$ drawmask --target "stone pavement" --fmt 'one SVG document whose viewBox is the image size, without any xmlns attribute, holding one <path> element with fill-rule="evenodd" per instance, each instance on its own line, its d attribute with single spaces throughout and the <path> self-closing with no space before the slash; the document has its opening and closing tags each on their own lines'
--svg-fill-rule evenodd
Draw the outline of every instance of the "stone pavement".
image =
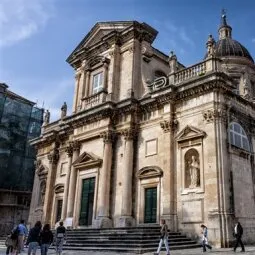
<svg viewBox="0 0 255 255">
<path fill-rule="evenodd" d="M 134 255 L 136 254 L 126 253 L 106 252 L 85 251 L 63 251 L 62 255 L 119 255 L 117 254 L 124 255 Z M 212 251 L 208 251 L 207 253 L 211 255 L 223 255 L 240 254 L 244 254 L 240 252 L 241 250 L 242 249 L 238 248 L 236 254 L 231 248 L 221 249 L 213 248 Z M 199 249 L 195 249 L 175 250 L 171 251 L 171 255 L 193 255 L 204 254 L 201 249 L 197 248 Z M 255 255 L 255 246 L 246 246 L 246 252 L 244 253 L 251 255 Z M 5 255 L 5 249 L 1 247 L 0 250 L 0 255 Z M 47 255 L 54 255 L 56 254 L 54 250 L 50 250 Z M 151 255 L 154 253 L 147 253 L 143 255 Z M 20 255 L 26 255 L 27 253 L 28 252 L 24 252 Z M 161 252 L 160 255 L 165 255 L 165 252 Z M 40 255 L 40 251 L 38 249 L 37 254 Z"/>
</svg>

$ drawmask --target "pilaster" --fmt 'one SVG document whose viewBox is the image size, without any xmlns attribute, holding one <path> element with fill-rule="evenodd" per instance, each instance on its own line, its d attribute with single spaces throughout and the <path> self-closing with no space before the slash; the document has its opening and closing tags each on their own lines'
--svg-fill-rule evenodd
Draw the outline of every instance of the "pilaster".
<svg viewBox="0 0 255 255">
<path fill-rule="evenodd" d="M 56 177 L 56 172 L 59 155 L 58 150 L 55 148 L 52 152 L 48 154 L 49 165 L 49 169 L 47 177 L 46 185 L 45 198 L 43 210 L 43 222 L 46 223 L 51 223 L 52 208 L 52 204 L 53 200 L 52 198 L 54 194 L 53 192 L 54 190 L 53 189 Z"/>
</svg>

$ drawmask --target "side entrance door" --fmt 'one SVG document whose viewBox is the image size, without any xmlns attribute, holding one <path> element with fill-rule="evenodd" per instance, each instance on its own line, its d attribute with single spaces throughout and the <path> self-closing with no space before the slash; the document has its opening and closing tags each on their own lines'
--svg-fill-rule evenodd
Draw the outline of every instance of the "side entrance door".
<svg viewBox="0 0 255 255">
<path fill-rule="evenodd" d="M 92 178 L 84 179 L 82 185 L 81 205 L 80 213 L 79 224 L 81 226 L 87 226 L 92 224 L 93 211 L 94 197 L 95 181 L 95 177 Z"/>
<path fill-rule="evenodd" d="M 145 206 L 144 219 L 144 223 L 156 223 L 157 215 L 157 187 L 152 187 L 154 188 L 146 188 L 145 191 Z"/>
</svg>

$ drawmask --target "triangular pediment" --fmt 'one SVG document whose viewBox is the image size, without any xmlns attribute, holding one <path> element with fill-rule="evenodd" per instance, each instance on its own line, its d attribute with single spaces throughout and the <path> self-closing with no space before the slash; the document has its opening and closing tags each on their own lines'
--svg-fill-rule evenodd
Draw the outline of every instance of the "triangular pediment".
<svg viewBox="0 0 255 255">
<path fill-rule="evenodd" d="M 68 58 L 67 60 L 69 59 L 78 52 L 82 49 L 89 48 L 99 42 L 102 42 L 104 37 L 106 37 L 108 34 L 113 33 L 120 32 L 131 26 L 133 22 L 129 21 L 115 21 L 111 22 L 98 22 L 83 39 L 78 45 Z"/>
<path fill-rule="evenodd" d="M 203 138 L 206 134 L 205 132 L 195 127 L 188 125 L 183 129 L 183 130 L 179 132 L 180 133 L 176 136 L 176 140 L 179 142 L 183 141 L 188 140 L 199 138 Z"/>
<path fill-rule="evenodd" d="M 93 153 L 84 152 L 73 162 L 73 166 L 76 168 L 91 168 L 95 166 L 100 166 L 102 163 L 102 159 L 93 154 Z"/>
</svg>

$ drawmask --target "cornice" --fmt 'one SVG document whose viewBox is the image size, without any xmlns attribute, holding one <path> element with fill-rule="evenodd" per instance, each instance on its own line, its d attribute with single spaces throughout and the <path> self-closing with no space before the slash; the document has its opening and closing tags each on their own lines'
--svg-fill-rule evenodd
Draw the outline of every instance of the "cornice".
<svg viewBox="0 0 255 255">
<path fill-rule="evenodd" d="M 101 40 L 90 47 L 86 48 L 82 47 L 82 42 L 86 42 L 83 40 L 77 47 L 66 60 L 69 64 L 75 68 L 79 67 L 84 59 L 88 59 L 98 55 L 110 49 L 110 47 L 114 44 L 122 45 L 131 39 L 136 39 L 140 41 L 146 41 L 151 44 L 155 39 L 158 32 L 152 27 L 145 23 L 140 23 L 135 21 L 130 23 L 131 25 L 121 31 L 113 31 L 104 36 Z M 79 50 L 79 46 L 80 44 L 81 48 Z"/>
</svg>

